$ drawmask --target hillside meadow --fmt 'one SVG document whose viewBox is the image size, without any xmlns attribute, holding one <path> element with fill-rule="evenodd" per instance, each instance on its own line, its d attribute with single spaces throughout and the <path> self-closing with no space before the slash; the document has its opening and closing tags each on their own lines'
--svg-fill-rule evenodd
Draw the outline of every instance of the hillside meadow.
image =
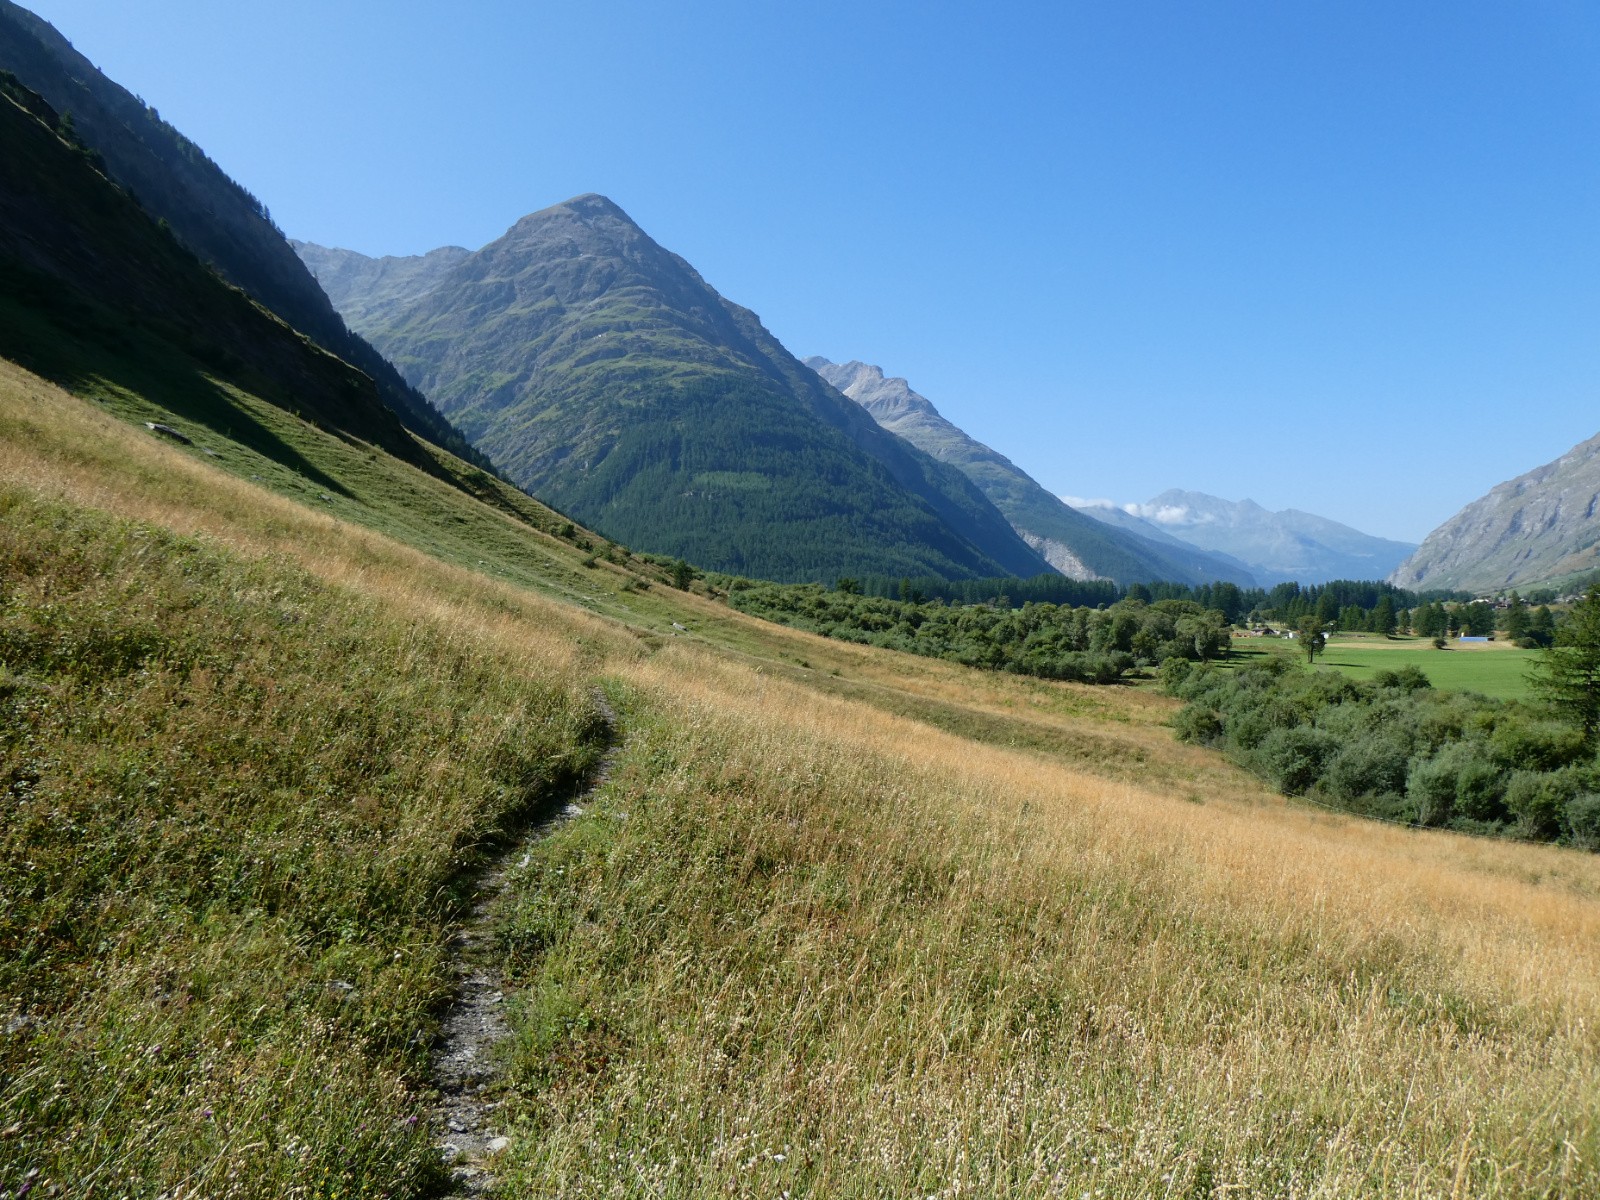
<svg viewBox="0 0 1600 1200">
<path fill-rule="evenodd" d="M 615 766 L 584 812 L 528 846 L 493 917 L 513 1021 L 497 1095 L 510 1148 L 494 1164 L 501 1195 L 650 1196 L 1587 1197 L 1600 1190 L 1600 859 L 1573 851 L 1402 829 L 1294 806 L 1164 726 L 1177 705 L 1149 692 L 997 676 L 773 627 L 667 585 L 658 569 L 509 496 L 482 505 L 407 467 L 283 417 L 279 435 L 347 488 L 332 503 L 224 441 L 171 446 L 124 418 L 160 419 L 150 397 L 122 397 L 123 417 L 0 363 L 0 637 L 5 764 L 0 1189 L 84 1196 L 427 1196 L 449 1187 L 425 1129 L 426 1047 L 449 990 L 448 945 L 471 864 L 572 793 L 615 739 Z M 597 688 L 619 716 L 614 733 L 598 718 Z"/>
</svg>

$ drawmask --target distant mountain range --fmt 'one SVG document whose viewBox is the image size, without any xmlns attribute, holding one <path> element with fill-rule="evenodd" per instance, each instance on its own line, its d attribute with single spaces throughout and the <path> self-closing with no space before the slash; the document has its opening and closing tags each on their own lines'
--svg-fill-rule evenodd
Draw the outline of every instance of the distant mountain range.
<svg viewBox="0 0 1600 1200">
<path fill-rule="evenodd" d="M 1248 499 L 1235 502 L 1198 492 L 1170 489 L 1142 505 L 1079 502 L 1079 510 L 1109 525 L 1154 539 L 1191 545 L 1225 557 L 1249 571 L 1263 587 L 1283 582 L 1319 583 L 1334 579 L 1384 579 L 1415 549 L 1415 545 L 1372 536 L 1330 519 L 1293 509 L 1272 512 Z"/>
<path fill-rule="evenodd" d="M 882 426 L 936 458 L 959 468 L 984 492 L 1017 531 L 1060 572 L 1077 579 L 1110 578 L 1122 584 L 1159 579 L 1194 584 L 1223 580 L 1250 585 L 1251 573 L 1239 563 L 1228 562 L 1153 530 L 1154 538 L 1140 530 L 1112 531 L 1054 496 L 1004 456 L 976 440 L 943 417 L 929 400 L 911 389 L 906 379 L 887 376 L 880 367 L 858 361 L 838 364 L 817 355 L 803 361 L 863 408 Z"/>
<path fill-rule="evenodd" d="M 1598 434 L 1551 462 L 1497 486 L 1429 534 L 1420 547 L 1394 571 L 1390 581 L 1404 587 L 1495 591 L 1541 583 L 1560 583 L 1575 575 L 1600 570 L 1600 438 Z"/>
<path fill-rule="evenodd" d="M 659 246 L 610 200 L 589 194 L 524 217 L 496 241 L 473 253 L 450 247 L 418 258 L 376 259 L 302 242 L 295 245 L 343 315 L 516 481 L 540 498 L 637 549 L 681 556 L 704 567 L 775 579 L 832 579 L 842 575 L 1030 576 L 1051 570 L 966 476 L 880 428 L 866 413 L 797 361 L 749 311 L 724 299 L 684 260 Z"/>
</svg>

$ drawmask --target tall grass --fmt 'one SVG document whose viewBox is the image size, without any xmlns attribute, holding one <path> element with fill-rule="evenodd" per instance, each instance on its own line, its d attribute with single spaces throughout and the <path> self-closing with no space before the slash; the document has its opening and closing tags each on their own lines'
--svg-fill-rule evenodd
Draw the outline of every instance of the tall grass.
<svg viewBox="0 0 1600 1200">
<path fill-rule="evenodd" d="M 442 938 L 456 907 L 454 884 L 481 844 L 574 781 L 593 760 L 601 726 L 576 676 L 541 672 L 434 624 L 397 619 L 374 600 L 323 584 L 281 560 L 246 561 L 158 529 L 35 500 L 11 488 L 0 490 L 0 779 L 8 800 L 0 817 L 0 1073 L 0 1181 L 19 1186 L 29 1170 L 80 1195 L 394 1193 L 426 1186 L 436 1169 L 412 1086 L 423 1077 L 431 1014 L 448 990 Z"/>
<path fill-rule="evenodd" d="M 1600 1193 L 1600 860 L 1573 852 L 1410 831 L 1290 807 L 1208 752 L 1171 743 L 1160 696 L 996 677 L 770 628 L 664 587 L 614 596 L 629 625 L 597 617 L 258 489 L 0 367 L 0 475 L 10 482 L 4 614 L 7 707 L 6 764 L 35 763 L 6 824 L 0 1188 L 26 1172 L 98 1195 L 419 1195 L 440 1186 L 429 1151 L 411 1125 L 457 869 L 509 814 L 547 794 L 594 753 L 587 689 L 604 679 L 619 698 L 629 736 L 610 783 L 586 813 L 534 848 L 497 916 L 500 948 L 517 983 L 502 1112 L 513 1141 L 500 1169 L 504 1195 L 1588 1196 Z M 697 639 L 657 637 L 668 614 Z"/>
<path fill-rule="evenodd" d="M 1595 1018 L 1600 1009 L 1599 874 L 1587 858 L 1525 848 L 1497 864 L 1568 872 L 1555 886 L 1478 868 L 1479 847 L 1294 813 L 1192 803 L 1043 766 L 1033 757 L 973 744 L 684 653 L 630 671 L 639 726 L 602 805 L 539 847 L 503 920 L 505 950 L 525 983 L 513 1092 L 524 1121 L 507 1194 L 643 1195 L 1586 1196 L 1600 1186 Z"/>
</svg>

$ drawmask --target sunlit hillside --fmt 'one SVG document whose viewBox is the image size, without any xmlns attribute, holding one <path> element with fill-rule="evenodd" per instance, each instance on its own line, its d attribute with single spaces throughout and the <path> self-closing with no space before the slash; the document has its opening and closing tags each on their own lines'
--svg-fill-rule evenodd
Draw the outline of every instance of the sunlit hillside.
<svg viewBox="0 0 1600 1200">
<path fill-rule="evenodd" d="M 510 1015 L 491 1092 L 505 1149 L 483 1166 L 502 1196 L 1592 1196 L 1600 1193 L 1600 858 L 1570 850 L 1407 830 L 1296 806 L 1164 727 L 1176 704 L 1153 694 L 980 673 L 762 624 L 483 476 L 482 499 L 241 394 L 234 399 L 336 491 L 124 391 L 81 399 L 0 363 L 0 755 L 9 800 L 0 818 L 0 1191 L 87 1196 L 430 1196 L 454 1187 L 430 1114 L 429 1045 L 453 989 L 452 933 L 470 915 L 464 879 L 511 846 L 509 885 L 487 916 Z M 531 823 L 570 799 L 612 744 L 610 775 L 573 818 L 530 838 Z M 154 436 L 144 420 L 172 424 L 192 445 Z"/>
</svg>

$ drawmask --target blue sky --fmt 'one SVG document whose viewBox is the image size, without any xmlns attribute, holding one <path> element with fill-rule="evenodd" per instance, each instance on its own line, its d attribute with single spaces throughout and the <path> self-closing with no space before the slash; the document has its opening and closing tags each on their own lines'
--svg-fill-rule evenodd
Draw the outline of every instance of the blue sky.
<svg viewBox="0 0 1600 1200">
<path fill-rule="evenodd" d="M 794 353 L 869 360 L 907 378 L 953 420 L 1059 492 L 1134 502 L 1173 486 L 1321 513 L 1383 535 L 1415 540 L 1494 484 L 1550 459 L 1600 430 L 1600 5 L 1573 0 L 1519 3 L 1210 2 L 980 5 L 949 3 L 547 3 L 494 0 L 218 4 L 213 0 L 37 0 L 31 5 L 119 82 L 145 98 L 263 200 L 289 235 L 379 255 L 487 243 L 523 214 L 588 190 L 607 194 L 728 297 L 755 310 Z"/>
</svg>

